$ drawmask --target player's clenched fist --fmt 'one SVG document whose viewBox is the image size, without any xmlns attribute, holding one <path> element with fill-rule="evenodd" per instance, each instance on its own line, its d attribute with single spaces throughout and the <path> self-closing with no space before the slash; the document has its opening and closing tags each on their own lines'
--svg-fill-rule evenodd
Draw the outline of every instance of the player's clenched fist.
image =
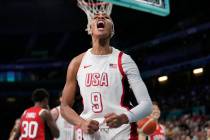
<svg viewBox="0 0 210 140">
<path fill-rule="evenodd" d="M 83 120 L 80 126 L 80 127 L 84 133 L 92 134 L 96 132 L 97 130 L 98 132 L 99 126 L 99 122 L 94 120 Z"/>
<path fill-rule="evenodd" d="M 108 127 L 109 126 L 111 128 L 116 128 L 124 124 L 128 123 L 128 119 L 126 115 L 124 114 L 118 115 L 114 113 L 108 113 L 110 114 L 106 114 L 105 117 L 104 115 L 105 121 Z"/>
</svg>

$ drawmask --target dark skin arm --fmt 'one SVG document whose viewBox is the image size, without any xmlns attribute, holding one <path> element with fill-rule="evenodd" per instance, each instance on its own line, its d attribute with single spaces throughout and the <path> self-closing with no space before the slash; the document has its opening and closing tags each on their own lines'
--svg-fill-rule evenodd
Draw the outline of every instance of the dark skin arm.
<svg viewBox="0 0 210 140">
<path fill-rule="evenodd" d="M 54 120 L 53 119 L 53 118 L 49 110 L 44 110 L 46 111 L 43 111 L 40 115 L 42 119 L 46 122 L 47 122 L 48 127 L 49 127 L 51 132 L 54 137 L 58 138 L 59 136 L 59 130 Z"/>
<path fill-rule="evenodd" d="M 84 53 L 74 58 L 71 62 L 68 67 L 66 79 L 66 82 L 63 91 L 61 105 L 61 115 L 70 123 L 80 128 L 86 133 L 92 134 L 97 131 L 98 131 L 99 127 L 99 123 L 97 121 L 93 120 L 86 120 L 82 118 L 71 108 L 74 102 L 76 92 L 77 82 L 76 76 Z"/>
<path fill-rule="evenodd" d="M 20 135 L 20 121 L 19 123 L 15 123 L 15 124 L 10 134 L 9 140 L 13 140 L 18 139 L 18 138 Z"/>
</svg>

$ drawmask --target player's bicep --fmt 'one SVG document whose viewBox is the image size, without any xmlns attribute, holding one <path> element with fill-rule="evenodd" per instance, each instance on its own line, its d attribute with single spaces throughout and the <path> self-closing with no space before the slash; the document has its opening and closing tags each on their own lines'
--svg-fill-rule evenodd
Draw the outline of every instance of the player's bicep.
<svg viewBox="0 0 210 140">
<path fill-rule="evenodd" d="M 140 74 L 139 70 L 136 64 L 131 58 L 131 57 L 125 54 L 122 60 L 122 66 L 126 75 L 128 79 L 129 84 L 138 102 L 140 102 L 142 100 L 147 99 L 145 100 L 150 99 L 147 88 L 146 87 L 146 86 L 141 77 Z"/>
<path fill-rule="evenodd" d="M 74 99 L 76 91 L 77 83 L 76 76 L 77 72 L 75 68 L 77 67 L 75 66 L 76 64 L 75 60 L 73 59 L 71 63 L 69 64 L 67 72 L 66 81 L 63 91 L 61 104 L 65 105 L 69 105 L 72 106 L 73 104 Z"/>
<path fill-rule="evenodd" d="M 72 106 L 74 102 L 74 99 L 76 91 L 76 83 L 68 82 L 70 83 L 66 83 L 63 90 L 62 98 L 61 105 L 67 105 Z"/>
<path fill-rule="evenodd" d="M 54 126 L 55 123 L 54 122 L 52 115 L 49 115 L 51 114 L 47 111 L 46 110 L 43 114 L 44 117 L 46 122 L 47 122 L 47 123 L 49 127 Z"/>
<path fill-rule="evenodd" d="M 141 78 L 139 70 L 136 64 L 130 56 L 126 55 L 123 60 L 123 68 L 127 77 L 129 81 L 129 83 L 133 83 L 142 81 L 142 78 Z"/>
</svg>

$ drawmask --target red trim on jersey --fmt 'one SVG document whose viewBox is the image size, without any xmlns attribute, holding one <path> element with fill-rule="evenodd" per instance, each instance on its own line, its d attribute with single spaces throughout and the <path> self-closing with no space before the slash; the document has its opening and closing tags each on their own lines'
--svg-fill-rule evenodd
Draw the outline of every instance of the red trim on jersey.
<svg viewBox="0 0 210 140">
<path fill-rule="evenodd" d="M 123 52 L 121 51 L 118 56 L 118 67 L 120 72 L 123 77 L 125 77 L 125 73 L 122 66 L 122 58 Z"/>
<path fill-rule="evenodd" d="M 129 107 L 124 104 L 123 102 L 125 94 L 124 82 L 126 78 L 126 76 L 123 69 L 122 64 L 122 58 L 123 52 L 121 51 L 118 56 L 118 67 L 120 72 L 122 76 L 122 81 L 121 79 L 122 87 L 122 94 L 120 104 L 121 106 L 127 108 L 125 109 L 129 110 Z"/>
<path fill-rule="evenodd" d="M 138 140 L 137 126 L 138 125 L 134 122 L 135 123 L 131 123 L 131 127 L 130 138 L 129 140 Z"/>
<path fill-rule="evenodd" d="M 122 85 L 122 94 L 120 104 L 121 106 L 127 108 L 125 109 L 129 110 L 129 106 L 127 106 L 123 103 L 125 94 L 125 91 L 124 82 L 126 78 L 126 75 L 123 69 L 122 64 L 122 58 L 123 52 L 121 51 L 118 56 L 118 67 L 120 72 L 122 76 L 122 81 L 121 79 Z M 137 126 L 136 123 L 132 123 L 130 124 L 131 128 L 130 132 L 130 136 L 129 140 L 138 140 Z"/>
<path fill-rule="evenodd" d="M 122 94 L 121 98 L 120 105 L 128 110 L 129 110 L 129 107 L 125 105 L 123 101 L 124 101 L 125 91 L 124 85 L 125 77 L 123 77 L 121 81 L 122 85 Z"/>
</svg>

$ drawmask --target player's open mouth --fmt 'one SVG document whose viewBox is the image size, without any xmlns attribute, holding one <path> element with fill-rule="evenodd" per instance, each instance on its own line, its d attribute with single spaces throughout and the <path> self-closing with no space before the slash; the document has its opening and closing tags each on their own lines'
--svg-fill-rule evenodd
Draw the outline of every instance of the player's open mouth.
<svg viewBox="0 0 210 140">
<path fill-rule="evenodd" d="M 103 20 L 99 20 L 97 23 L 97 28 L 100 29 L 104 29 L 105 25 L 104 21 Z"/>
</svg>

